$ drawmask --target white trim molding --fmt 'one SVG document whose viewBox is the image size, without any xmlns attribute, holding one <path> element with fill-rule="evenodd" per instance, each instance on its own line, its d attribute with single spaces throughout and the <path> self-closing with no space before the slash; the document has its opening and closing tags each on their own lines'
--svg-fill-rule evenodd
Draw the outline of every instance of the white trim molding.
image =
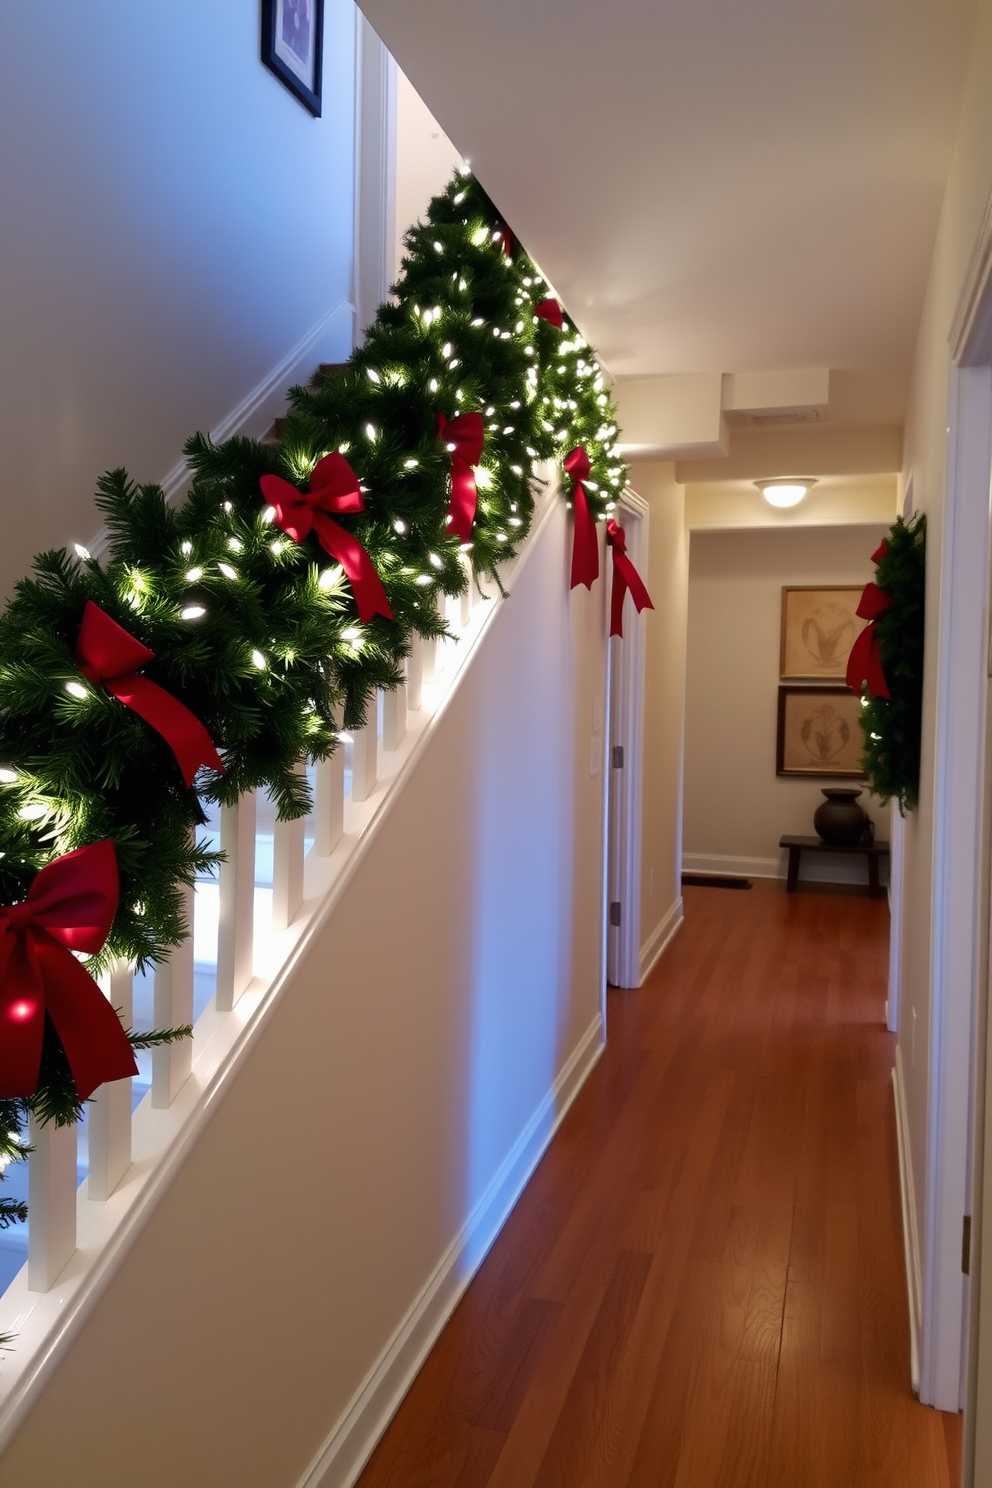
<svg viewBox="0 0 992 1488">
<path fill-rule="evenodd" d="M 897 1046 L 895 1062 L 892 1073 L 898 1156 L 904 1251 L 909 1317 L 911 1353 L 911 1381 L 914 1392 L 920 1393 L 920 1345 L 922 1302 L 922 1278 L 918 1227 L 904 1080 L 902 1073 L 901 1052 Z"/>
<path fill-rule="evenodd" d="M 638 985 L 642 985 L 658 963 L 684 922 L 683 900 L 680 895 L 670 907 L 641 946 L 640 955 L 640 979 Z"/>
<path fill-rule="evenodd" d="M 351 1488 L 470 1282 L 475 1275 L 572 1104 L 606 1047 L 603 1019 L 597 1014 L 515 1143 L 458 1235 L 453 1241 L 366 1378 L 299 1481 L 298 1488 Z"/>
</svg>

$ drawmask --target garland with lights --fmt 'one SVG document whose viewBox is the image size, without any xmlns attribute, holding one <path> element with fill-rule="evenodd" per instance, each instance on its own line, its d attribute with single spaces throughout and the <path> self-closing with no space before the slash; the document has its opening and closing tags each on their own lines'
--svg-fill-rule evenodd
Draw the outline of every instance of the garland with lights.
<svg viewBox="0 0 992 1488">
<path fill-rule="evenodd" d="M 120 958 L 141 967 L 161 959 L 189 933 L 182 914 L 183 887 L 214 868 L 220 856 L 196 842 L 204 801 L 232 804 L 248 789 L 267 788 L 283 821 L 305 814 L 311 803 L 297 761 L 324 759 L 336 748 L 340 729 L 361 726 L 377 689 L 398 686 L 412 637 L 446 634 L 438 602 L 482 576 L 494 578 L 530 530 L 536 461 L 563 461 L 573 476 L 577 554 L 584 543 L 587 569 L 572 581 L 591 583 L 590 544 L 599 565 L 593 523 L 608 520 L 626 481 L 613 405 L 594 355 L 474 178 L 462 172 L 407 234 L 400 281 L 348 362 L 290 391 L 290 408 L 277 443 L 235 438 L 217 446 L 200 433 L 185 446 L 192 477 L 186 499 L 170 507 L 158 485 L 135 484 L 122 469 L 100 478 L 96 500 L 107 522 L 109 557 L 101 563 L 82 550 L 41 553 L 0 619 L 0 905 L 23 937 L 21 906 L 48 865 L 94 843 L 113 844 L 120 892 L 112 924 L 86 966 L 96 974 Z M 0 1060 L 0 1161 L 23 1155 L 23 1115 L 64 1123 L 78 1119 L 84 1094 L 48 1001 L 36 1088 L 6 1089 Z M 138 1048 L 189 1034 L 180 1029 L 127 1035 Z M 0 1199 L 0 1226 L 19 1215 Z"/>
<path fill-rule="evenodd" d="M 847 670 L 847 683 L 862 696 L 861 724 L 864 736 L 862 763 L 872 792 L 883 801 L 896 800 L 903 815 L 917 806 L 919 789 L 924 643 L 926 541 L 926 517 L 921 512 L 907 522 L 899 518 L 872 557 L 876 565 L 876 581 L 866 585 L 857 613 L 868 622 L 853 646 Z"/>
</svg>

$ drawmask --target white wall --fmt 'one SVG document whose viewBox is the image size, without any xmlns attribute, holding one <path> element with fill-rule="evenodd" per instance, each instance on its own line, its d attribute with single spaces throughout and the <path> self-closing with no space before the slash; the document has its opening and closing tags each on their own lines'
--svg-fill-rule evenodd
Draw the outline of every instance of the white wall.
<svg viewBox="0 0 992 1488">
<path fill-rule="evenodd" d="M 451 1268 L 441 1302 L 474 1264 L 481 1238 L 450 1254 L 475 1206 L 489 1202 L 482 1234 L 513 1190 L 515 1146 L 530 1129 L 530 1158 L 554 1120 L 553 1082 L 576 1052 L 597 1053 L 602 969 L 602 776 L 589 774 L 594 694 L 602 696 L 605 660 L 601 593 L 568 592 L 569 529 L 561 502 L 536 539 L 518 579 L 347 890 L 215 1109 L 206 1130 L 65 1352 L 53 1378 L 0 1461 L 2 1488 L 221 1488 L 294 1488 L 446 1256 Z M 350 1450 L 369 1445 L 365 1420 Z M 322 1481 L 340 1483 L 343 1462 Z"/>
<path fill-rule="evenodd" d="M 650 506 L 648 584 L 654 606 L 635 620 L 630 609 L 628 622 L 646 626 L 642 833 L 641 838 L 641 966 L 646 970 L 681 921 L 682 754 L 684 713 L 688 560 L 688 538 L 683 521 L 684 489 L 674 478 L 674 465 L 664 462 L 638 462 L 632 469 L 632 482 Z"/>
<path fill-rule="evenodd" d="M 91 499 L 96 478 L 107 468 L 125 464 L 137 480 L 160 480 L 175 466 L 187 435 L 221 425 L 313 331 L 301 368 L 280 379 L 264 407 L 245 409 L 252 433 L 263 431 L 281 402 L 285 384 L 323 359 L 339 359 L 350 352 L 353 239 L 354 8 L 350 0 L 326 0 L 323 118 L 314 120 L 259 60 L 259 6 L 228 0 L 136 4 L 131 0 L 92 0 L 84 5 L 1 5 L 0 12 L 0 494 L 6 516 L 0 564 L 0 595 L 26 571 L 36 550 L 92 537 L 101 524 Z"/>
<path fill-rule="evenodd" d="M 870 558 L 886 528 L 881 526 L 751 529 L 728 532 L 692 532 L 690 542 L 686 709 L 684 858 L 687 868 L 784 876 L 787 853 L 777 847 L 781 834 L 813 834 L 812 815 L 831 780 L 779 777 L 775 774 L 782 586 L 796 584 L 865 584 L 874 574 Z M 874 818 L 879 837 L 887 837 L 888 813 L 865 792 L 861 802 Z M 814 866 L 836 878 L 844 877 L 845 859 L 828 859 Z M 857 782 L 838 780 L 834 784 L 857 787 Z"/>
<path fill-rule="evenodd" d="M 396 202 L 392 278 L 397 276 L 403 252 L 402 239 L 409 227 L 422 218 L 430 199 L 445 188 L 453 173 L 462 163 L 461 157 L 403 72 L 397 68 L 396 112 Z"/>
</svg>

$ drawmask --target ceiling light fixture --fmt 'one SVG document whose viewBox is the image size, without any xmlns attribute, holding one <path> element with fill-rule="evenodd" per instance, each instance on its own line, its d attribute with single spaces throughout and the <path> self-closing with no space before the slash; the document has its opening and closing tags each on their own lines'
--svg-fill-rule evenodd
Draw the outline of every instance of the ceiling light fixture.
<svg viewBox="0 0 992 1488">
<path fill-rule="evenodd" d="M 778 508 L 789 508 L 798 505 L 816 482 L 813 478 L 777 478 L 754 482 L 769 504 Z"/>
</svg>

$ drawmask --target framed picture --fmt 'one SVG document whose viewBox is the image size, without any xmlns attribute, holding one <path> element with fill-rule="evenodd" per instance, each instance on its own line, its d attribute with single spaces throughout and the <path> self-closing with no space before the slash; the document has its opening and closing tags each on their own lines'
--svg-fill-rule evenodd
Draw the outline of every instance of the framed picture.
<svg viewBox="0 0 992 1488">
<path fill-rule="evenodd" d="M 261 60 L 315 117 L 321 115 L 321 94 L 323 15 L 324 0 L 262 0 Z"/>
<path fill-rule="evenodd" d="M 798 776 L 865 779 L 860 763 L 863 750 L 863 736 L 860 724 L 861 698 L 846 687 L 801 687 L 781 686 L 778 690 L 778 712 L 776 772 L 778 776 Z"/>
<path fill-rule="evenodd" d="M 789 586 L 782 589 L 780 676 L 782 680 L 811 681 L 843 678 L 853 642 L 865 623 L 855 614 L 864 586 Z"/>
</svg>

